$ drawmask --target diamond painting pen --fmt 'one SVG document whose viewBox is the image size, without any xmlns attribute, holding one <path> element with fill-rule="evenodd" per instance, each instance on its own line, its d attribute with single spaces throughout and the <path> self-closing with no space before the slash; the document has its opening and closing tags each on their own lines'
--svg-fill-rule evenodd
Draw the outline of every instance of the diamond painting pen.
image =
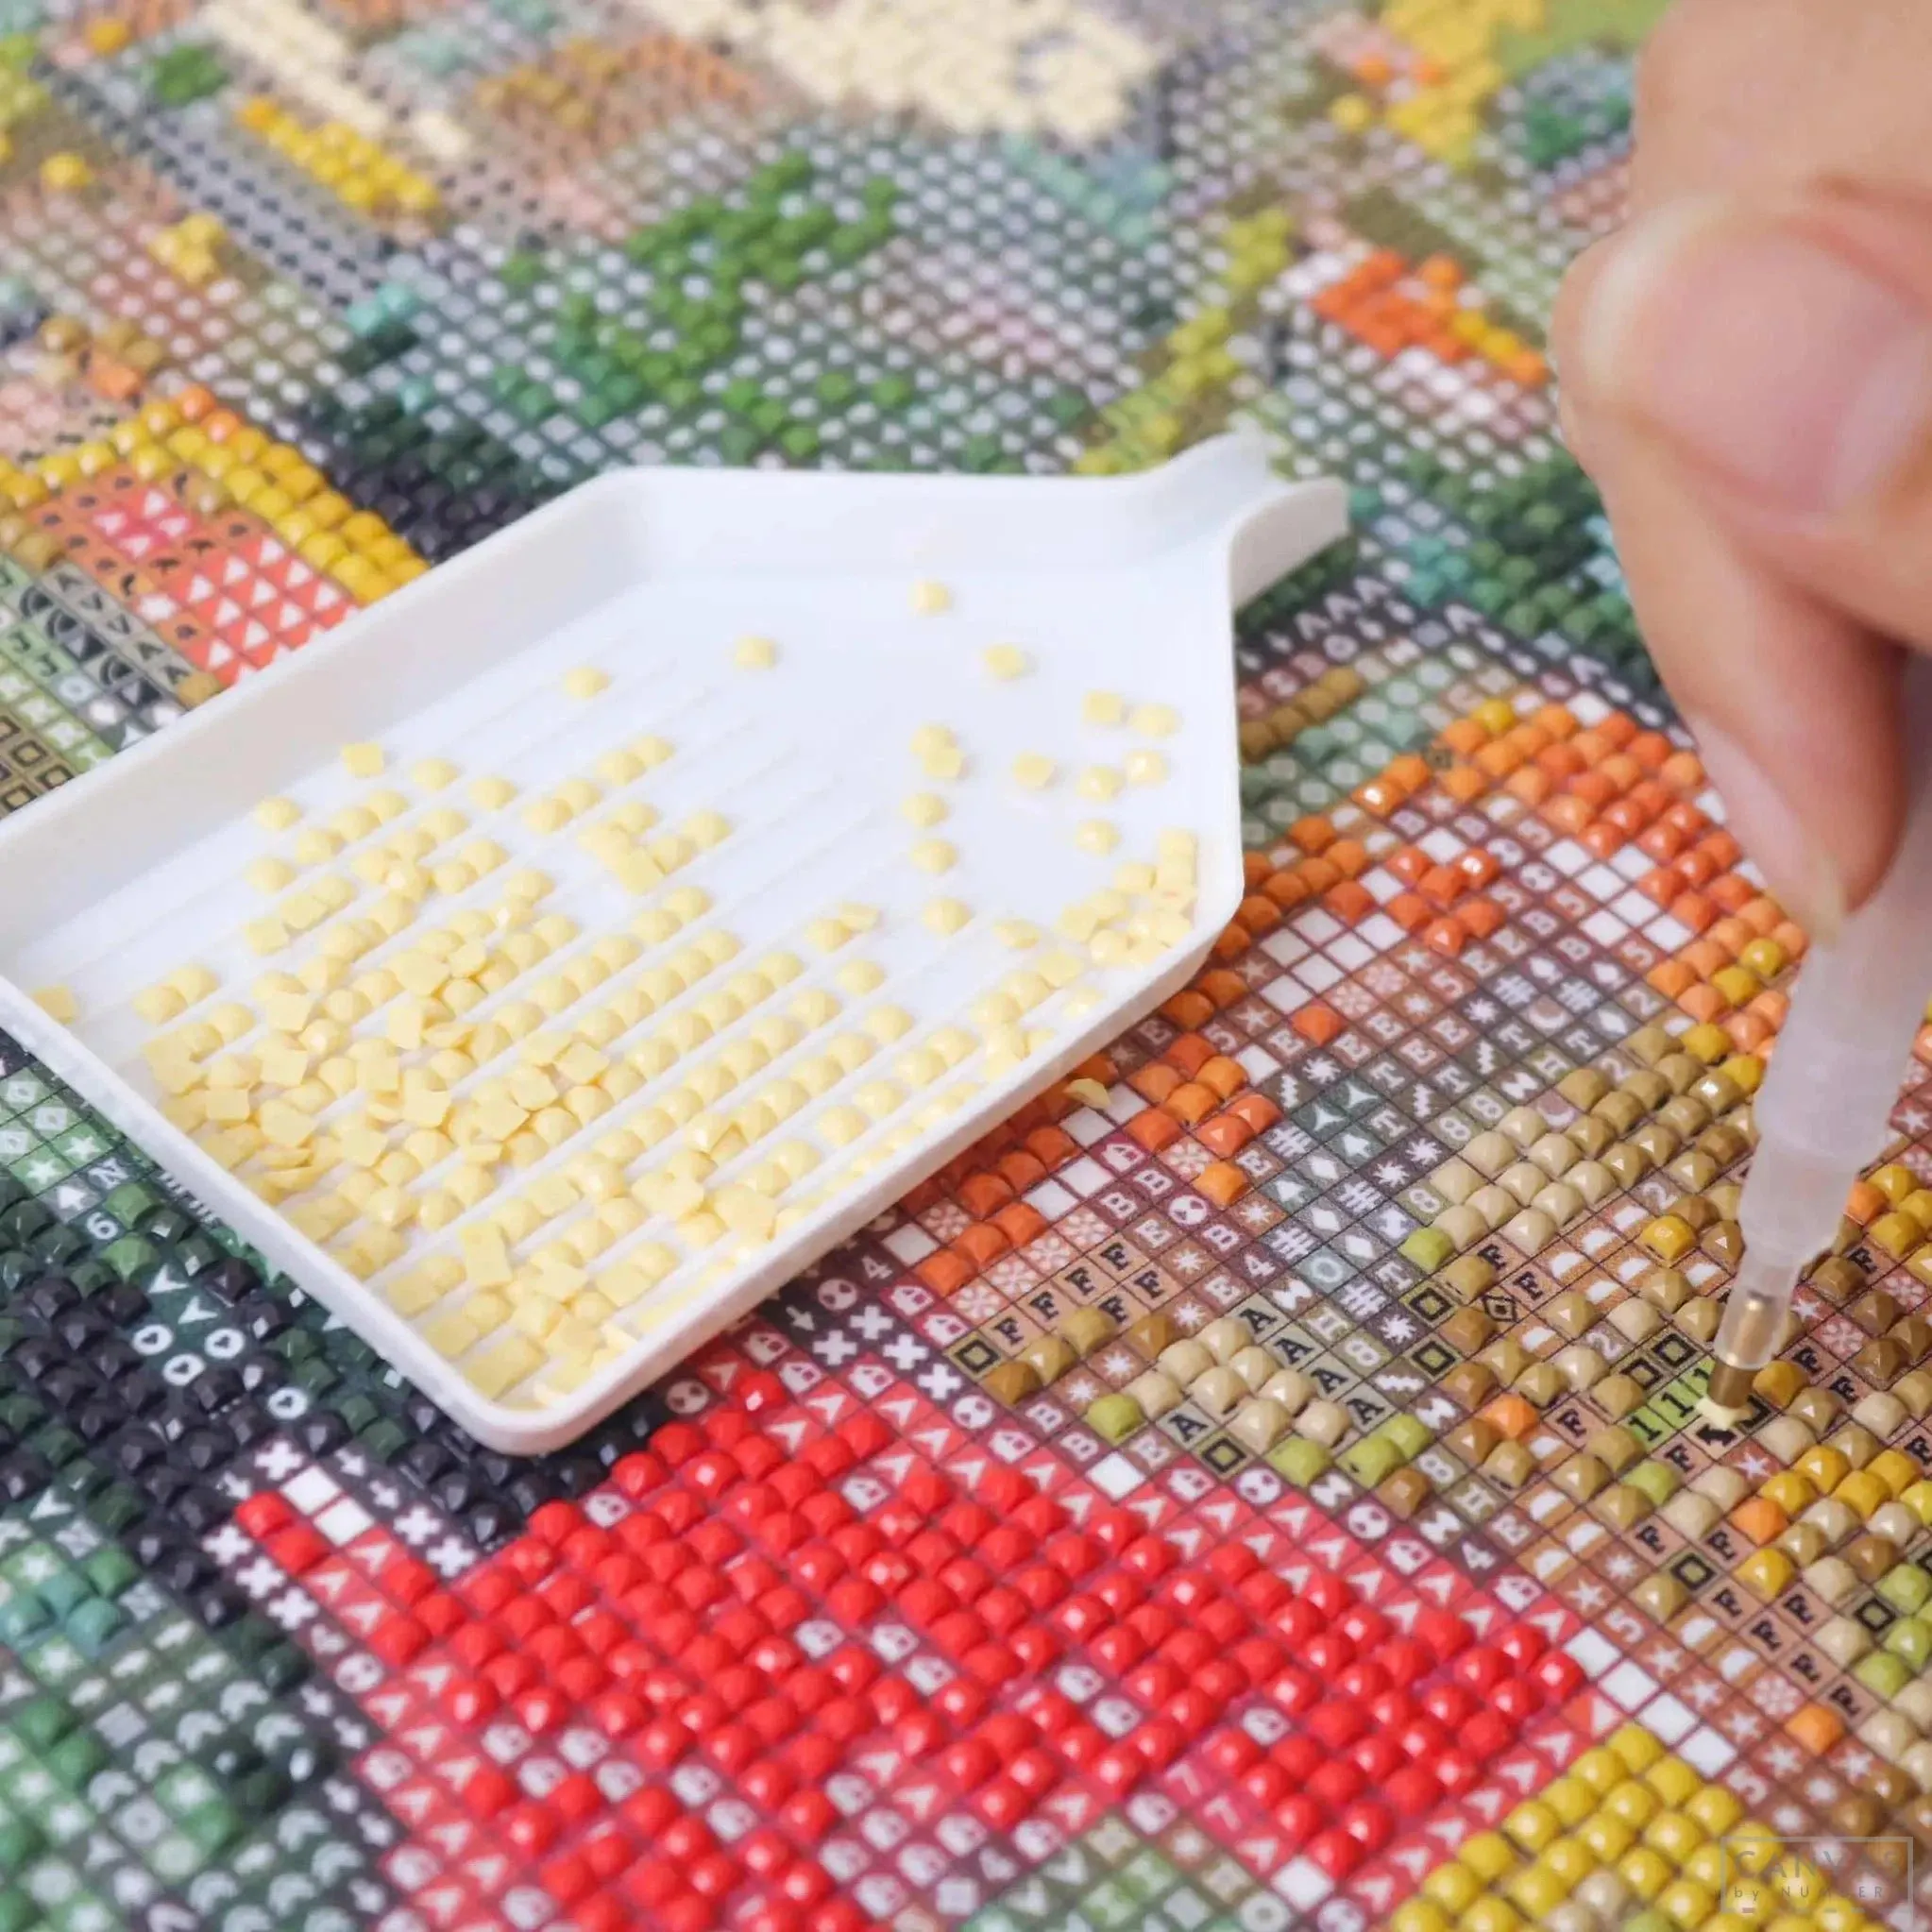
<svg viewBox="0 0 1932 1932">
<path fill-rule="evenodd" d="M 1777 1353 L 1801 1270 L 1835 1240 L 1851 1187 L 1884 1144 L 1908 1049 L 1932 983 L 1932 663 L 1914 659 L 1905 687 L 1908 799 L 1904 832 L 1887 876 L 1866 904 L 1846 921 L 1836 942 L 1808 952 L 1754 1110 L 1757 1140 L 1738 1208 L 1744 1252 L 1715 1342 L 1706 1402 L 1734 1416 L 1748 1404 L 1754 1377 Z"/>
</svg>

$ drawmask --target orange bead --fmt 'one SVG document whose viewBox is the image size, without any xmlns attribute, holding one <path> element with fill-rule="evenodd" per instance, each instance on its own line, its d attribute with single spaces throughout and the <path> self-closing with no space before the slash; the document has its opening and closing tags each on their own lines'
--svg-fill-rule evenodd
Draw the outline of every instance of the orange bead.
<svg viewBox="0 0 1932 1932">
<path fill-rule="evenodd" d="M 1318 1047 L 1328 1045 L 1346 1029 L 1346 1024 L 1333 1008 L 1318 1001 L 1304 1007 L 1295 1013 L 1290 1022 L 1291 1029 Z"/>
<path fill-rule="evenodd" d="M 1169 1065 L 1179 1070 L 1183 1076 L 1191 1079 L 1215 1057 L 1215 1051 L 1210 1042 L 1196 1032 L 1178 1036 L 1165 1050 L 1162 1059 Z"/>
<path fill-rule="evenodd" d="M 1128 1076 L 1127 1084 L 1149 1102 L 1157 1104 L 1166 1099 L 1182 1082 L 1184 1076 L 1173 1067 L 1161 1061 L 1152 1061 Z"/>
<path fill-rule="evenodd" d="M 1438 784 L 1446 794 L 1460 804 L 1471 804 L 1490 789 L 1490 781 L 1485 774 L 1471 765 L 1459 764 L 1449 768 L 1439 776 Z"/>
<path fill-rule="evenodd" d="M 1291 910 L 1313 896 L 1311 887 L 1297 870 L 1285 870 L 1273 873 L 1263 887 L 1263 893 L 1284 910 Z"/>
<path fill-rule="evenodd" d="M 1289 829 L 1288 838 L 1301 852 L 1311 855 L 1318 854 L 1334 841 L 1337 835 L 1328 820 L 1318 815 L 1310 815 L 1296 821 Z"/>
<path fill-rule="evenodd" d="M 1440 735 L 1440 740 L 1461 758 L 1469 757 L 1492 741 L 1486 727 L 1474 718 L 1465 718 L 1452 721 Z"/>
<path fill-rule="evenodd" d="M 1211 968 L 1198 975 L 1194 983 L 1194 990 L 1213 1003 L 1215 1011 L 1238 1003 L 1247 996 L 1247 984 L 1240 974 L 1228 970 Z"/>
<path fill-rule="evenodd" d="M 982 1171 L 972 1176 L 954 1191 L 959 1205 L 976 1219 L 987 1219 L 1013 1199 L 1012 1190 L 1006 1181 L 993 1174 Z"/>
<path fill-rule="evenodd" d="M 1849 1192 L 1844 1212 L 1848 1217 L 1863 1227 L 1887 1210 L 1890 1205 L 1883 1192 L 1862 1178 L 1853 1184 Z"/>
<path fill-rule="evenodd" d="M 1195 1076 L 1196 1080 L 1212 1091 L 1223 1103 L 1229 1101 L 1247 1085 L 1246 1075 L 1238 1062 L 1224 1055 L 1216 1055 L 1200 1067 Z"/>
<path fill-rule="evenodd" d="M 1587 800 L 1564 792 L 1551 797 L 1542 809 L 1542 817 L 1554 827 L 1573 837 L 1579 835 L 1594 817 L 1594 808 Z"/>
<path fill-rule="evenodd" d="M 1250 1184 L 1247 1177 L 1238 1166 L 1223 1160 L 1209 1165 L 1194 1181 L 1194 1188 L 1222 1208 L 1229 1207 L 1247 1192 Z"/>
<path fill-rule="evenodd" d="M 1160 1009 L 1162 1015 L 1185 1029 L 1192 1029 L 1206 1024 L 1215 1010 L 1213 1003 L 1200 990 L 1189 988 L 1171 997 Z"/>
<path fill-rule="evenodd" d="M 1149 1107 L 1127 1122 L 1125 1131 L 1148 1153 L 1159 1153 L 1179 1138 L 1183 1131 L 1180 1123 L 1170 1114 L 1156 1107 Z"/>
<path fill-rule="evenodd" d="M 1724 1012 L 1730 1004 L 1721 992 L 1707 983 L 1692 984 L 1677 998 L 1677 1005 L 1697 1022 L 1716 1022 Z"/>
<path fill-rule="evenodd" d="M 1754 894 L 1754 889 L 1737 873 L 1726 873 L 1712 881 L 1706 889 L 1707 895 L 1720 905 L 1726 914 L 1740 917 L 1744 907 L 1750 904 Z"/>
<path fill-rule="evenodd" d="M 1048 1230 L 1050 1225 L 1038 1209 L 1024 1201 L 1015 1201 L 998 1212 L 993 1218 L 995 1225 L 1013 1248 L 1022 1247 L 1038 1239 Z"/>
<path fill-rule="evenodd" d="M 1752 926 L 1739 916 L 1733 914 L 1720 919 L 1710 927 L 1707 937 L 1710 942 L 1720 947 L 1734 959 L 1757 935 Z"/>
<path fill-rule="evenodd" d="M 1566 788 L 1570 796 L 1587 805 L 1592 814 L 1602 811 L 1618 794 L 1618 788 L 1612 778 L 1600 766 L 1578 773 L 1569 780 Z"/>
<path fill-rule="evenodd" d="M 1755 1495 L 1748 1498 L 1730 1513 L 1729 1522 L 1754 1545 L 1760 1547 L 1781 1535 L 1788 1526 L 1788 1518 L 1785 1511 L 1767 1496 Z"/>
<path fill-rule="evenodd" d="M 1474 754 L 1472 762 L 1478 770 L 1492 780 L 1500 781 L 1510 775 L 1525 762 L 1524 754 L 1507 738 L 1493 741 Z"/>
<path fill-rule="evenodd" d="M 1806 1704 L 1786 1721 L 1785 1730 L 1813 1758 L 1823 1758 L 1842 1738 L 1846 1730 L 1842 1720 L 1826 1706 L 1816 1703 Z"/>
<path fill-rule="evenodd" d="M 1354 924 L 1368 917 L 1376 909 L 1373 895 L 1358 881 L 1350 879 L 1340 882 L 1322 896 L 1321 904 L 1331 915 L 1347 924 Z"/>
<path fill-rule="evenodd" d="M 1482 1417 L 1512 1440 L 1517 1440 L 1529 1432 L 1538 1422 L 1538 1414 L 1534 1406 L 1519 1394 L 1509 1392 L 1494 1399 L 1480 1412 Z"/>
<path fill-rule="evenodd" d="M 1202 1123 L 1195 1128 L 1195 1138 L 1219 1159 L 1229 1159 L 1241 1150 L 1253 1137 L 1252 1129 L 1237 1116 L 1230 1113 L 1223 1113 Z"/>
<path fill-rule="evenodd" d="M 1237 918 L 1251 934 L 1259 936 L 1273 930 L 1281 921 L 1281 908 L 1271 898 L 1258 893 L 1244 899 L 1237 909 Z"/>
</svg>

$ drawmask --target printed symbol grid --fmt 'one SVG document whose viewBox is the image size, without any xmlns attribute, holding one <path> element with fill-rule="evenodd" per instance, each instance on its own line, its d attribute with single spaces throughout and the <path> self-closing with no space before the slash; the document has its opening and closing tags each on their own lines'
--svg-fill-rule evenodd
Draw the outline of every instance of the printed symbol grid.
<svg viewBox="0 0 1932 1932">
<path fill-rule="evenodd" d="M 0 1928 L 1020 1932 L 1318 1932 L 1903 1925 L 1925 1907 L 1932 1802 L 1932 1033 L 1916 1048 L 1884 1149 L 1737 1430 L 1699 1414 L 1762 1072 L 1806 943 L 1736 845 L 1641 649 L 1601 502 L 1560 448 L 1540 326 L 1567 261 L 1620 216 L 1635 55 L 1660 0 L 1375 0 L 1365 7 L 1074 3 L 1042 34 L 1025 11 L 835 0 L 806 15 L 720 0 L 208 0 L 0 8 L 0 810 L 25 807 L 572 484 L 626 461 L 1117 475 L 1253 420 L 1296 472 L 1349 482 L 1356 535 L 1246 610 L 1235 641 L 1247 896 L 1196 983 L 571 1451 L 517 1461 L 472 1443 L 16 1045 L 0 1040 Z"/>
</svg>

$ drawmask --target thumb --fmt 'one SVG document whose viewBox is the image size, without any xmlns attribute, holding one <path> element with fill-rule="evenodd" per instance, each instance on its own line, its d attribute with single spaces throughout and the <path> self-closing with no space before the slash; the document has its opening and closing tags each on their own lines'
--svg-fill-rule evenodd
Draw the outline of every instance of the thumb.
<svg viewBox="0 0 1932 1932">
<path fill-rule="evenodd" d="M 1666 204 L 1631 224 L 1594 256 L 1558 319 L 1568 406 L 1590 447 L 1614 433 L 1630 461 L 1673 466 L 1686 494 L 1764 568 L 1873 632 L 1932 651 L 1932 198 L 1823 189 L 1763 203 L 1715 196 Z"/>
</svg>

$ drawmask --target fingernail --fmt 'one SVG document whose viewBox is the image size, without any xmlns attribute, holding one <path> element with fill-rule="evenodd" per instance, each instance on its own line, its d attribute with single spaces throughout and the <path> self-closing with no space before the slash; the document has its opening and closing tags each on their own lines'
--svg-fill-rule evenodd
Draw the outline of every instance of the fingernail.
<svg viewBox="0 0 1932 1932">
<path fill-rule="evenodd" d="M 1932 317 L 1891 285 L 1801 229 L 1739 214 L 1719 200 L 1672 204 L 1635 222 L 1618 237 L 1596 282 L 1580 331 L 1579 358 L 1592 396 L 1644 419 L 1771 509 L 1797 515 L 1827 515 L 1879 491 L 1932 431 Z"/>
<path fill-rule="evenodd" d="M 1828 943 L 1838 935 L 1845 915 L 1845 889 L 1838 867 L 1770 775 L 1736 739 L 1708 722 L 1693 721 L 1692 728 L 1706 774 L 1723 802 L 1726 822 L 1787 910 L 1816 942 Z"/>
</svg>

